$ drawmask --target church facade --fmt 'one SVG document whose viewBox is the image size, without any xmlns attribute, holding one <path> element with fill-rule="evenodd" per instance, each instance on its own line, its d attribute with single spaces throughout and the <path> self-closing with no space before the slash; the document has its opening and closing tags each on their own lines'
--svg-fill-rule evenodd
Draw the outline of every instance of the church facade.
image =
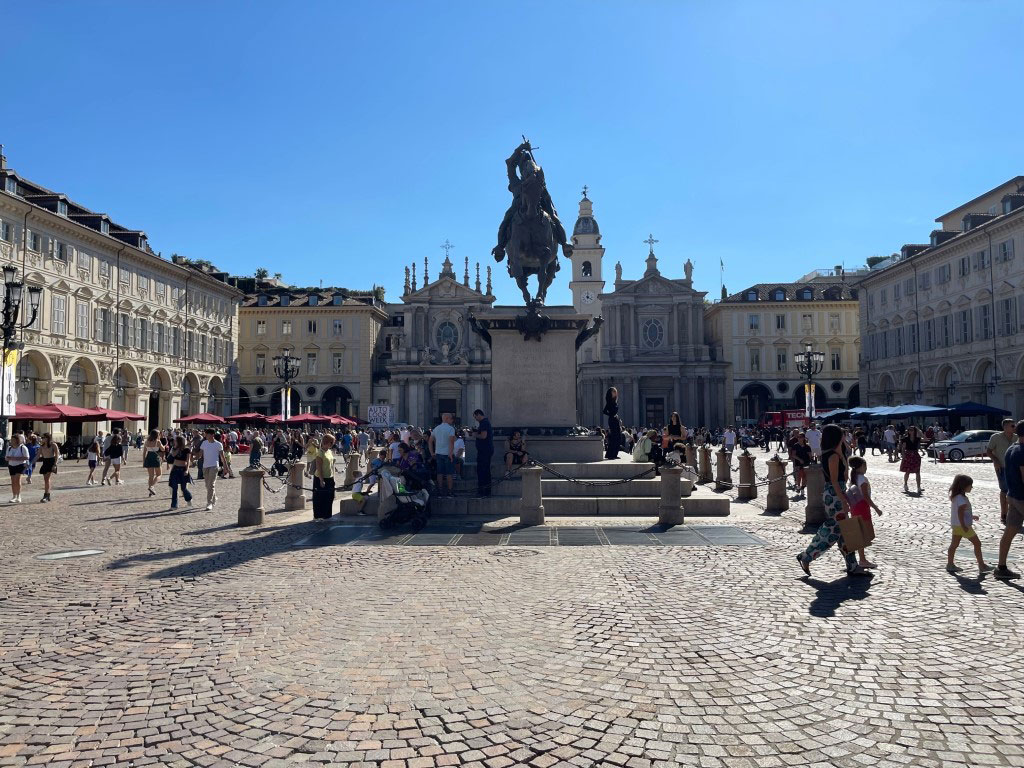
<svg viewBox="0 0 1024 768">
<path fill-rule="evenodd" d="M 604 252 L 590 202 L 585 197 L 573 237 L 581 241 L 574 256 L 574 304 L 585 313 L 590 306 L 605 319 L 594 349 L 580 351 L 578 408 L 582 425 L 595 426 L 607 421 L 601 414 L 606 388 L 614 386 L 619 390 L 620 417 L 626 426 L 663 426 L 675 410 L 686 426 L 719 426 L 726 422 L 726 404 L 723 397 L 728 376 L 728 363 L 713 359 L 710 348 L 704 341 L 705 292 L 693 290 L 691 262 L 685 262 L 683 278 L 670 278 L 661 273 L 653 247 L 657 241 L 651 236 L 644 275 L 634 280 L 624 278 L 621 263 L 616 263 L 613 290 L 596 294 L 589 302 L 592 285 L 600 280 Z M 583 282 L 583 262 L 588 262 L 587 282 Z"/>
</svg>

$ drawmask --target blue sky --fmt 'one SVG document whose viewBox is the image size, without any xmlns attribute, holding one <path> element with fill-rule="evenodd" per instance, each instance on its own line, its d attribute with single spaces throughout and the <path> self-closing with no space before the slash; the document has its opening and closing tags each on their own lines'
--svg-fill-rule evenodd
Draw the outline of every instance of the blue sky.
<svg viewBox="0 0 1024 768">
<path fill-rule="evenodd" d="M 1024 4 L 1017 2 L 434 2 L 37 2 L 0 4 L 0 78 L 5 90 L 0 133 L 11 168 L 148 234 L 155 249 L 210 261 L 237 274 L 264 266 L 296 284 L 385 285 L 392 300 L 401 292 L 403 266 L 428 256 L 435 277 L 449 237 L 460 275 L 463 257 L 489 265 L 497 227 L 509 202 L 503 161 L 525 133 L 533 140 L 559 214 L 571 229 L 583 184 L 589 185 L 603 236 L 606 280 L 619 260 L 628 278 L 642 274 L 648 232 L 655 234 L 662 273 L 680 277 L 685 259 L 694 260 L 696 286 L 717 296 L 721 258 L 730 292 L 759 281 L 796 278 L 813 268 L 850 265 L 927 238 L 935 216 L 1024 171 L 1020 136 Z M 522 302 L 501 265 L 494 265 L 498 301 Z M 569 302 L 568 270 L 562 269 L 548 302 Z"/>
</svg>

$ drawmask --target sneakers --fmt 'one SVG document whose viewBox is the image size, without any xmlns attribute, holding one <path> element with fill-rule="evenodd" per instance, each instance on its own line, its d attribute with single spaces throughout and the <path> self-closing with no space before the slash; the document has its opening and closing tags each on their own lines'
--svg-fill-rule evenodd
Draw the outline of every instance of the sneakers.
<svg viewBox="0 0 1024 768">
<path fill-rule="evenodd" d="M 205 511 L 212 511 L 213 509 L 213 503 L 209 504 L 205 507 Z"/>
<path fill-rule="evenodd" d="M 986 563 L 979 566 L 979 573 L 985 573 L 993 571 L 994 567 Z"/>
<path fill-rule="evenodd" d="M 156 495 L 153 489 L 151 488 L 148 489 L 149 495 L 150 496 L 154 496 Z"/>
<path fill-rule="evenodd" d="M 123 485 L 125 484 L 123 480 L 119 479 L 118 479 L 116 484 L 119 485 Z"/>
<path fill-rule="evenodd" d="M 47 503 L 51 501 L 50 494 L 46 493 L 47 494 L 44 494 L 41 500 L 40 499 L 41 503 Z"/>
<path fill-rule="evenodd" d="M 1005 566 L 1000 566 L 995 568 L 992 572 L 994 578 L 1002 580 L 1012 580 L 1020 578 L 1020 574 L 1011 570 Z"/>
<path fill-rule="evenodd" d="M 956 573 L 962 571 L 962 568 L 953 564 L 947 564 L 946 569 L 947 573 Z"/>
</svg>

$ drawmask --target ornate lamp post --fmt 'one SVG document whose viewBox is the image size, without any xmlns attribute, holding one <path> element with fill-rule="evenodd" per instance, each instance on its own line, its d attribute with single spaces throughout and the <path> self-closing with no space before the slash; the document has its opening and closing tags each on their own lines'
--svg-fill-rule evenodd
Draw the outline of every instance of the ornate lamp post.
<svg viewBox="0 0 1024 768">
<path fill-rule="evenodd" d="M 24 282 L 17 280 L 17 269 L 12 265 L 5 265 L 2 269 L 4 285 L 4 294 L 2 314 L 0 321 L 0 332 L 2 332 L 2 354 L 3 370 L 0 376 L 0 402 L 3 406 L 0 410 L 0 434 L 6 439 L 7 435 L 8 417 L 13 414 L 15 393 L 11 391 L 5 391 L 7 384 L 8 351 L 21 347 L 14 341 L 18 331 L 30 326 L 37 317 L 41 295 L 41 287 L 28 286 L 29 317 L 26 323 L 18 323 L 25 288 Z"/>
<path fill-rule="evenodd" d="M 814 352 L 811 345 L 806 343 L 804 351 L 793 355 L 797 371 L 807 379 L 804 386 L 805 392 L 805 402 L 806 416 L 808 420 L 815 418 L 815 384 L 812 378 L 821 372 L 824 364 L 825 356 L 823 352 Z"/>
<path fill-rule="evenodd" d="M 284 354 L 273 357 L 275 374 L 284 382 L 281 392 L 281 412 L 283 420 L 287 420 L 290 415 L 291 388 L 288 383 L 298 376 L 300 364 L 299 358 L 292 357 L 289 350 L 285 350 Z"/>
</svg>

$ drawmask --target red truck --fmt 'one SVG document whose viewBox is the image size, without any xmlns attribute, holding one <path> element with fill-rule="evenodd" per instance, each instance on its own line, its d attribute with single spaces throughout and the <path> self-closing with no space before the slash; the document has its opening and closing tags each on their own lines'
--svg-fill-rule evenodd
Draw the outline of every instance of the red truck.
<svg viewBox="0 0 1024 768">
<path fill-rule="evenodd" d="M 803 409 L 794 409 L 781 411 L 767 412 L 763 413 L 757 425 L 762 428 L 783 428 L 787 429 L 802 428 L 809 426 L 809 422 Z"/>
</svg>

